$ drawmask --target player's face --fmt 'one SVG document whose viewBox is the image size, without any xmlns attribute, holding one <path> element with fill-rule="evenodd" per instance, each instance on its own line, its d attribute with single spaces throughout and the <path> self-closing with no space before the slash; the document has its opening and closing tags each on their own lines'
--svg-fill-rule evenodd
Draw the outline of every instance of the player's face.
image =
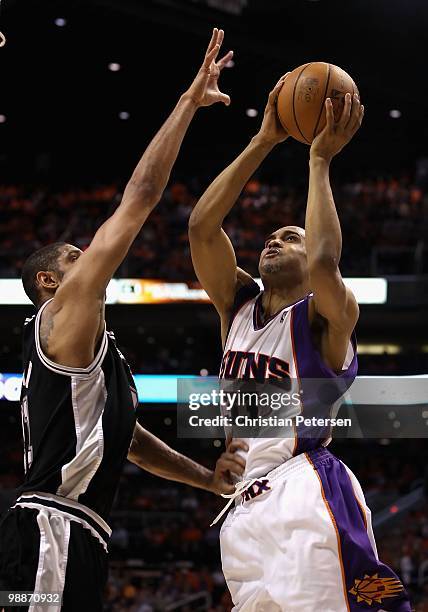
<svg viewBox="0 0 428 612">
<path fill-rule="evenodd" d="M 302 228 L 295 226 L 288 226 L 279 229 L 266 238 L 265 247 L 261 254 L 259 262 L 259 269 L 261 276 L 278 273 L 284 271 L 288 266 L 305 264 L 306 260 L 305 233 Z"/>
</svg>

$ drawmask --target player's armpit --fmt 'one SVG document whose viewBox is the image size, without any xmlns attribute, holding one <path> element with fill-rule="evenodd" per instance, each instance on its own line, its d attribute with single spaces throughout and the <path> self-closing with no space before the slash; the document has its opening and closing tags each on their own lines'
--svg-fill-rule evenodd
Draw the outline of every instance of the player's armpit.
<svg viewBox="0 0 428 612">
<path fill-rule="evenodd" d="M 239 267 L 237 267 L 237 275 L 235 292 L 240 288 L 246 285 L 251 285 L 254 281 L 254 280 L 251 275 Z"/>
</svg>

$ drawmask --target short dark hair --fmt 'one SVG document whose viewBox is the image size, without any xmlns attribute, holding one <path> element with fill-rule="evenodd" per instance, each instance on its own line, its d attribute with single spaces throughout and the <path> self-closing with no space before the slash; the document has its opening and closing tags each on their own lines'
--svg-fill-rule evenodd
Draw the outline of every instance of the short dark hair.
<svg viewBox="0 0 428 612">
<path fill-rule="evenodd" d="M 22 281 L 25 292 L 34 305 L 38 308 L 40 299 L 40 295 L 38 286 L 36 276 L 39 271 L 46 271 L 59 272 L 58 260 L 60 249 L 66 246 L 66 242 L 57 242 L 41 248 L 29 256 L 26 260 L 22 269 Z"/>
</svg>

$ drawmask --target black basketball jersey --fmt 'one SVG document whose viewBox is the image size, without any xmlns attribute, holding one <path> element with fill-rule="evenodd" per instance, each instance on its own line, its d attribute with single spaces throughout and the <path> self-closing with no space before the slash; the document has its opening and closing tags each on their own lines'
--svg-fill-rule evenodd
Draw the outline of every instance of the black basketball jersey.
<svg viewBox="0 0 428 612">
<path fill-rule="evenodd" d="M 113 334 L 105 331 L 101 340 L 100 347 L 94 360 L 87 368 L 74 368 L 62 366 L 54 363 L 44 355 L 40 345 L 39 332 L 41 315 L 48 302 L 46 302 L 35 316 L 27 320 L 24 327 L 23 347 L 24 369 L 21 402 L 24 448 L 25 480 L 18 493 L 33 491 L 49 493 L 65 497 L 88 506 L 107 521 L 121 472 L 127 455 L 136 421 L 137 393 L 130 369 L 125 359 L 116 346 Z"/>
</svg>

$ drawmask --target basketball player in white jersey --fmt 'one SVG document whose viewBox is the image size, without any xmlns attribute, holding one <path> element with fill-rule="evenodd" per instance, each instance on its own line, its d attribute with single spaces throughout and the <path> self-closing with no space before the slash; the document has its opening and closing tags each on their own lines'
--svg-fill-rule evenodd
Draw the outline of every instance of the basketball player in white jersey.
<svg viewBox="0 0 428 612">
<path fill-rule="evenodd" d="M 303 385 L 306 378 L 326 380 L 337 389 L 336 398 L 352 383 L 357 371 L 356 344 L 353 331 L 360 312 L 354 295 L 343 283 L 339 269 L 341 250 L 341 230 L 329 181 L 329 167 L 332 159 L 351 139 L 361 125 L 364 109 L 357 96 L 345 95 L 342 117 L 335 123 L 331 99 L 326 100 L 327 126 L 311 145 L 309 165 L 310 174 L 305 229 L 295 226 L 281 227 L 268 235 L 258 263 L 264 291 L 237 265 L 234 249 L 221 225 L 246 183 L 275 145 L 288 138 L 276 115 L 276 99 L 284 80 L 285 74 L 270 93 L 261 128 L 238 158 L 217 177 L 198 202 L 190 218 L 189 231 L 192 257 L 196 274 L 220 315 L 224 353 L 219 376 L 225 379 L 288 379 Z M 244 477 L 237 487 L 235 506 L 228 514 L 221 531 L 222 564 L 236 612 L 330 612 L 386 610 L 409 612 L 410 607 L 404 587 L 392 571 L 378 560 L 370 516 L 360 485 L 348 468 L 326 449 L 331 431 L 310 431 L 296 427 L 288 437 L 245 439 L 248 448 Z M 305 414 L 318 406 L 318 398 L 303 395 L 298 412 Z"/>
<path fill-rule="evenodd" d="M 223 454 L 214 473 L 171 449 L 136 423 L 137 393 L 128 365 L 116 345 L 113 335 L 105 330 L 104 312 L 106 287 L 150 213 L 160 199 L 184 136 L 197 109 L 218 102 L 229 103 L 229 97 L 219 91 L 217 83 L 221 68 L 231 58 L 230 53 L 216 63 L 224 32 L 215 29 L 202 66 L 190 88 L 181 96 L 175 109 L 149 145 L 126 187 L 121 203 L 113 215 L 99 229 L 85 253 L 65 242 L 49 245 L 30 256 L 23 269 L 23 287 L 39 312 L 26 322 L 24 330 L 24 374 L 21 398 L 24 445 L 25 478 L 14 506 L 9 509 L 0 526 L 0 590 L 10 594 L 8 610 L 17 606 L 31 612 L 99 612 L 103 609 L 103 592 L 107 574 L 108 542 L 111 531 L 107 523 L 123 465 L 126 458 L 154 474 L 219 493 L 234 489 L 221 475 L 228 469 L 241 470 L 232 452 Z M 13 593 L 18 591 L 30 592 L 34 599 Z"/>
</svg>

